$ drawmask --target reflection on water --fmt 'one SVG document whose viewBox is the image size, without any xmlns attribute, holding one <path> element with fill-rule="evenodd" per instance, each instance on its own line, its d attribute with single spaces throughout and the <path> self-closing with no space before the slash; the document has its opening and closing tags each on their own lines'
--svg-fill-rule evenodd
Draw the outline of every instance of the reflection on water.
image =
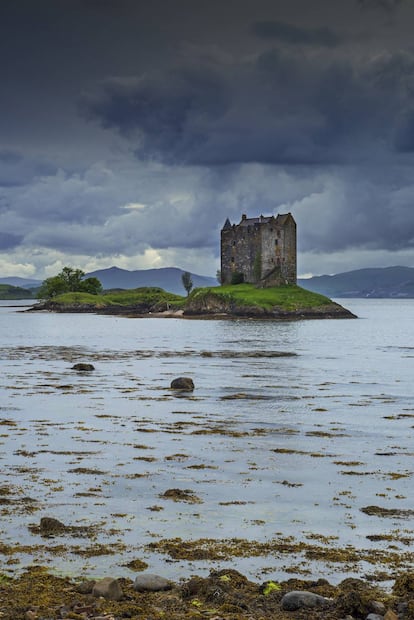
<svg viewBox="0 0 414 620">
<path fill-rule="evenodd" d="M 386 553 L 390 544 L 407 567 L 413 560 L 407 549 L 413 538 L 410 491 L 414 472 L 412 354 L 407 338 L 414 316 L 414 302 L 355 300 L 348 305 L 361 319 L 273 323 L 268 321 L 192 321 L 169 319 L 130 319 L 106 316 L 21 313 L 12 307 L 0 307 L 0 467 L 1 553 L 14 569 L 34 561 L 63 570 L 99 574 L 112 568 L 118 575 L 131 573 L 123 565 L 135 558 L 146 560 L 151 570 L 177 576 L 229 565 L 251 576 L 322 575 L 339 581 L 345 573 L 363 574 L 380 570 L 365 552 Z M 90 539 L 69 535 L 46 539 L 35 529 L 43 516 L 55 517 L 69 526 L 95 526 Z M 197 540 L 198 556 L 218 560 L 188 560 L 166 553 L 164 539 Z M 362 560 L 344 563 L 321 558 L 318 549 L 343 549 L 349 544 Z M 192 376 L 196 387 L 192 394 L 174 393 L 168 388 L 172 379 L 182 375 Z M 228 555 L 217 553 L 217 543 L 234 537 L 242 539 Z M 94 362 L 95 372 L 78 374 L 71 367 L 78 361 Z M 216 539 L 216 553 L 199 552 L 205 538 Z M 166 493 L 174 488 L 186 493 Z"/>
</svg>

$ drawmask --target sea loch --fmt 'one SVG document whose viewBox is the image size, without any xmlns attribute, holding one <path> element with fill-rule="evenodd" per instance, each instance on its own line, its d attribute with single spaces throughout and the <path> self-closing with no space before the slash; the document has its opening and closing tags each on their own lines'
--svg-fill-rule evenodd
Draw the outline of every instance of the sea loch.
<svg viewBox="0 0 414 620">
<path fill-rule="evenodd" d="M 0 511 L 0 558 L 3 572 L 35 563 L 66 573 L 103 574 L 103 570 L 130 576 L 126 564 L 138 558 L 152 570 L 173 577 L 207 573 L 211 567 L 232 567 L 253 578 L 279 579 L 294 575 L 324 577 L 335 583 L 350 575 L 384 578 L 395 569 L 414 567 L 413 541 L 414 403 L 412 327 L 414 320 L 414 300 L 347 300 L 347 306 L 359 320 L 316 320 L 283 322 L 232 320 L 135 319 L 85 314 L 25 313 L 3 301 L 0 310 Z M 66 525 L 86 528 L 47 538 L 37 528 L 43 516 L 57 518 Z M 169 388 L 172 378 L 183 375 L 192 377 L 196 389 L 190 394 L 173 393 Z M 76 362 L 92 362 L 96 371 L 80 374 L 71 369 Z"/>
</svg>

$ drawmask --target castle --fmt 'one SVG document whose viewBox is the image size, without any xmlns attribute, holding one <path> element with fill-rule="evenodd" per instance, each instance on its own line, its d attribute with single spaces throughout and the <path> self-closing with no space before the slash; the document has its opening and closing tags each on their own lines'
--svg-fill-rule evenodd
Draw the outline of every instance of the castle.
<svg viewBox="0 0 414 620">
<path fill-rule="evenodd" d="M 262 287 L 279 286 L 283 284 L 296 284 L 297 271 L 296 262 L 296 224 L 292 214 L 288 213 L 275 216 L 248 218 L 244 213 L 239 224 L 231 224 L 228 217 L 221 231 L 221 284 L 237 283 L 242 281 L 255 284 Z"/>
</svg>

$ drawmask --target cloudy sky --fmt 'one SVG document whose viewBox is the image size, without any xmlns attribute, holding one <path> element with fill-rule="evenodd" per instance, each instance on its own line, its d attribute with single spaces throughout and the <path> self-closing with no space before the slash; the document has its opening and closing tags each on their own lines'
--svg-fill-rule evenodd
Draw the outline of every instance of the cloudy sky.
<svg viewBox="0 0 414 620">
<path fill-rule="evenodd" d="M 298 225 L 299 274 L 336 273 L 366 266 L 414 265 L 414 1 L 402 0 L 0 0 L 0 275 L 42 278 L 56 274 L 65 264 L 89 271 L 114 265 L 128 269 L 174 266 L 213 276 L 219 266 L 219 232 L 227 216 L 236 223 L 244 212 L 251 216 L 292 211 Z"/>
</svg>

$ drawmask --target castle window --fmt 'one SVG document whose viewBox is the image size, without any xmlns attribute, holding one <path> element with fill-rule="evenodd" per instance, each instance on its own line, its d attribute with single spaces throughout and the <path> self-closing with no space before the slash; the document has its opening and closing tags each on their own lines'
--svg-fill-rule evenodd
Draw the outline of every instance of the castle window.
<svg viewBox="0 0 414 620">
<path fill-rule="evenodd" d="M 236 245 L 236 241 L 233 241 L 232 244 L 234 247 Z"/>
<path fill-rule="evenodd" d="M 279 245 L 278 244 L 278 239 L 275 239 L 275 246 Z"/>
<path fill-rule="evenodd" d="M 233 255 L 231 258 L 231 262 L 234 263 L 234 259 L 235 260 Z"/>
</svg>

